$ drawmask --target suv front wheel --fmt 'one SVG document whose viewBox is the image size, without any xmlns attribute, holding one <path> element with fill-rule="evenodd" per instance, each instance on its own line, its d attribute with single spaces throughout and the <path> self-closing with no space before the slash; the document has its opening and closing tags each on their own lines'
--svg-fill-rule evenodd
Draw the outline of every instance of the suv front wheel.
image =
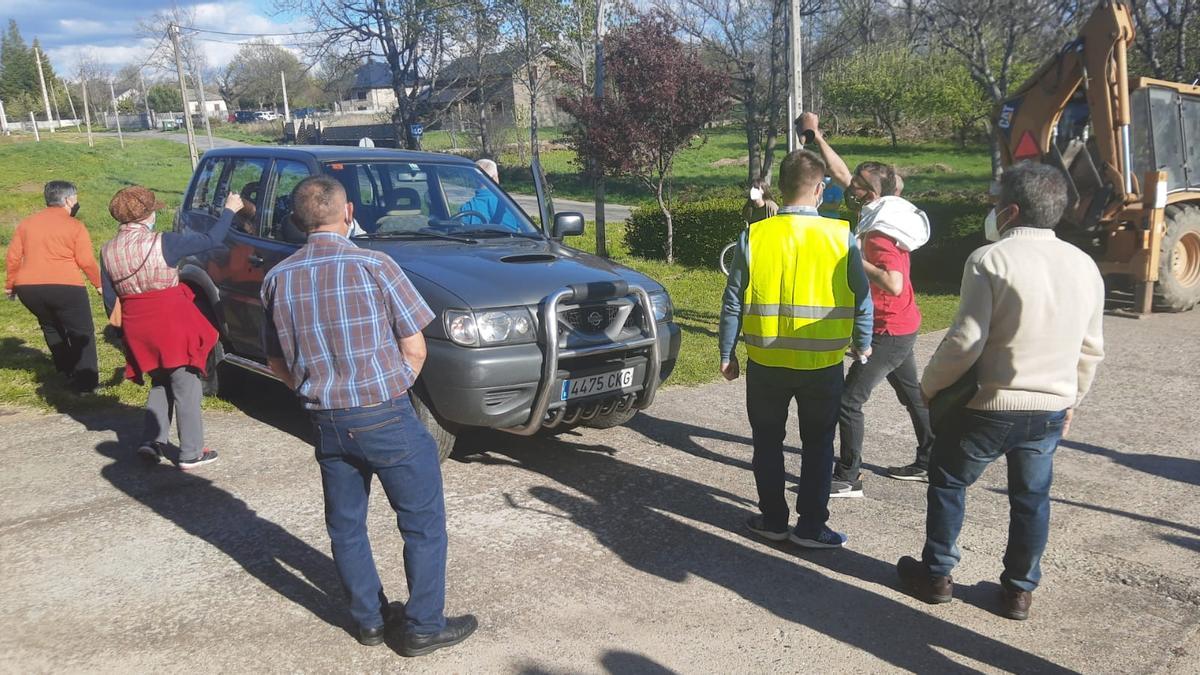
<svg viewBox="0 0 1200 675">
<path fill-rule="evenodd" d="M 419 384 L 410 390 L 409 397 L 418 420 L 423 424 L 435 441 L 438 451 L 439 461 L 444 461 L 453 451 L 456 441 L 456 434 L 448 423 L 441 421 L 428 403 L 427 396 Z"/>
</svg>

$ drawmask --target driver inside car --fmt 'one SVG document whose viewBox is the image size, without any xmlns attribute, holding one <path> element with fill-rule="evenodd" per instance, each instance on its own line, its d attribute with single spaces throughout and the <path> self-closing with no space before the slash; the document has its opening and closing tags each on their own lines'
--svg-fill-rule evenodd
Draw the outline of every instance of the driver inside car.
<svg viewBox="0 0 1200 675">
<path fill-rule="evenodd" d="M 487 225 L 491 224 L 500 225 L 509 230 L 516 231 L 520 229 L 513 214 L 509 208 L 501 203 L 497 194 L 482 180 L 473 197 L 462 205 L 459 209 L 458 214 L 467 214 L 460 219 L 464 225 Z M 476 166 L 484 173 L 499 187 L 498 167 L 495 162 L 489 159 L 480 159 L 475 162 Z M 479 217 L 484 216 L 486 221 Z"/>
</svg>

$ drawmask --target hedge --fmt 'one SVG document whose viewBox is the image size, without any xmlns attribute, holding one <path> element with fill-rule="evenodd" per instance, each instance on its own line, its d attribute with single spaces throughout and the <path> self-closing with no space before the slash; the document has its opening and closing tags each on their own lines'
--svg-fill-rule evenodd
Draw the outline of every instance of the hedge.
<svg viewBox="0 0 1200 675">
<path fill-rule="evenodd" d="M 944 282 L 958 282 L 961 277 L 962 266 L 971 251 L 983 244 L 982 226 L 990 205 L 985 194 L 930 191 L 908 196 L 916 205 L 926 211 L 932 226 L 932 239 L 913 255 L 913 276 L 920 279 Z M 721 249 L 736 238 L 744 226 L 741 214 L 744 196 L 714 198 L 677 204 L 673 210 L 676 260 L 682 264 L 715 267 Z M 654 203 L 637 207 L 626 224 L 626 241 L 632 254 L 640 257 L 660 260 L 665 258 L 665 218 Z"/>
</svg>

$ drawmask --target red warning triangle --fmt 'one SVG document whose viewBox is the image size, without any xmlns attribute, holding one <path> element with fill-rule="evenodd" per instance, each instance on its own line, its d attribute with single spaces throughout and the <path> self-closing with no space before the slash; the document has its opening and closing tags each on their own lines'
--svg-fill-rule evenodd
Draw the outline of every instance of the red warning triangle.
<svg viewBox="0 0 1200 675">
<path fill-rule="evenodd" d="M 1014 161 L 1040 158 L 1041 152 L 1031 132 L 1025 131 L 1017 145 L 1013 155 Z"/>
</svg>

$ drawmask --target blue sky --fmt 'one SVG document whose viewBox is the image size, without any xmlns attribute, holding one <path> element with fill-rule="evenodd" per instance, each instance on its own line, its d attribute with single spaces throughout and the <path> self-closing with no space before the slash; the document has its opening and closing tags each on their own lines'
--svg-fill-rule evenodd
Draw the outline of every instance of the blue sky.
<svg viewBox="0 0 1200 675">
<path fill-rule="evenodd" d="M 158 11 L 176 4 L 194 7 L 197 28 L 243 33 L 274 33 L 305 29 L 304 23 L 287 16 L 276 16 L 272 0 L 236 0 L 228 2 L 189 3 L 166 0 L 0 0 L 0 20 L 16 19 L 26 42 L 38 37 L 58 73 L 70 74 L 81 56 L 93 56 L 114 70 L 130 63 L 142 63 L 157 41 L 137 36 L 137 23 Z M 239 48 L 236 44 L 203 42 L 203 48 L 211 66 L 225 64 Z M 234 41 L 242 38 L 212 36 L 220 40 Z"/>
</svg>

